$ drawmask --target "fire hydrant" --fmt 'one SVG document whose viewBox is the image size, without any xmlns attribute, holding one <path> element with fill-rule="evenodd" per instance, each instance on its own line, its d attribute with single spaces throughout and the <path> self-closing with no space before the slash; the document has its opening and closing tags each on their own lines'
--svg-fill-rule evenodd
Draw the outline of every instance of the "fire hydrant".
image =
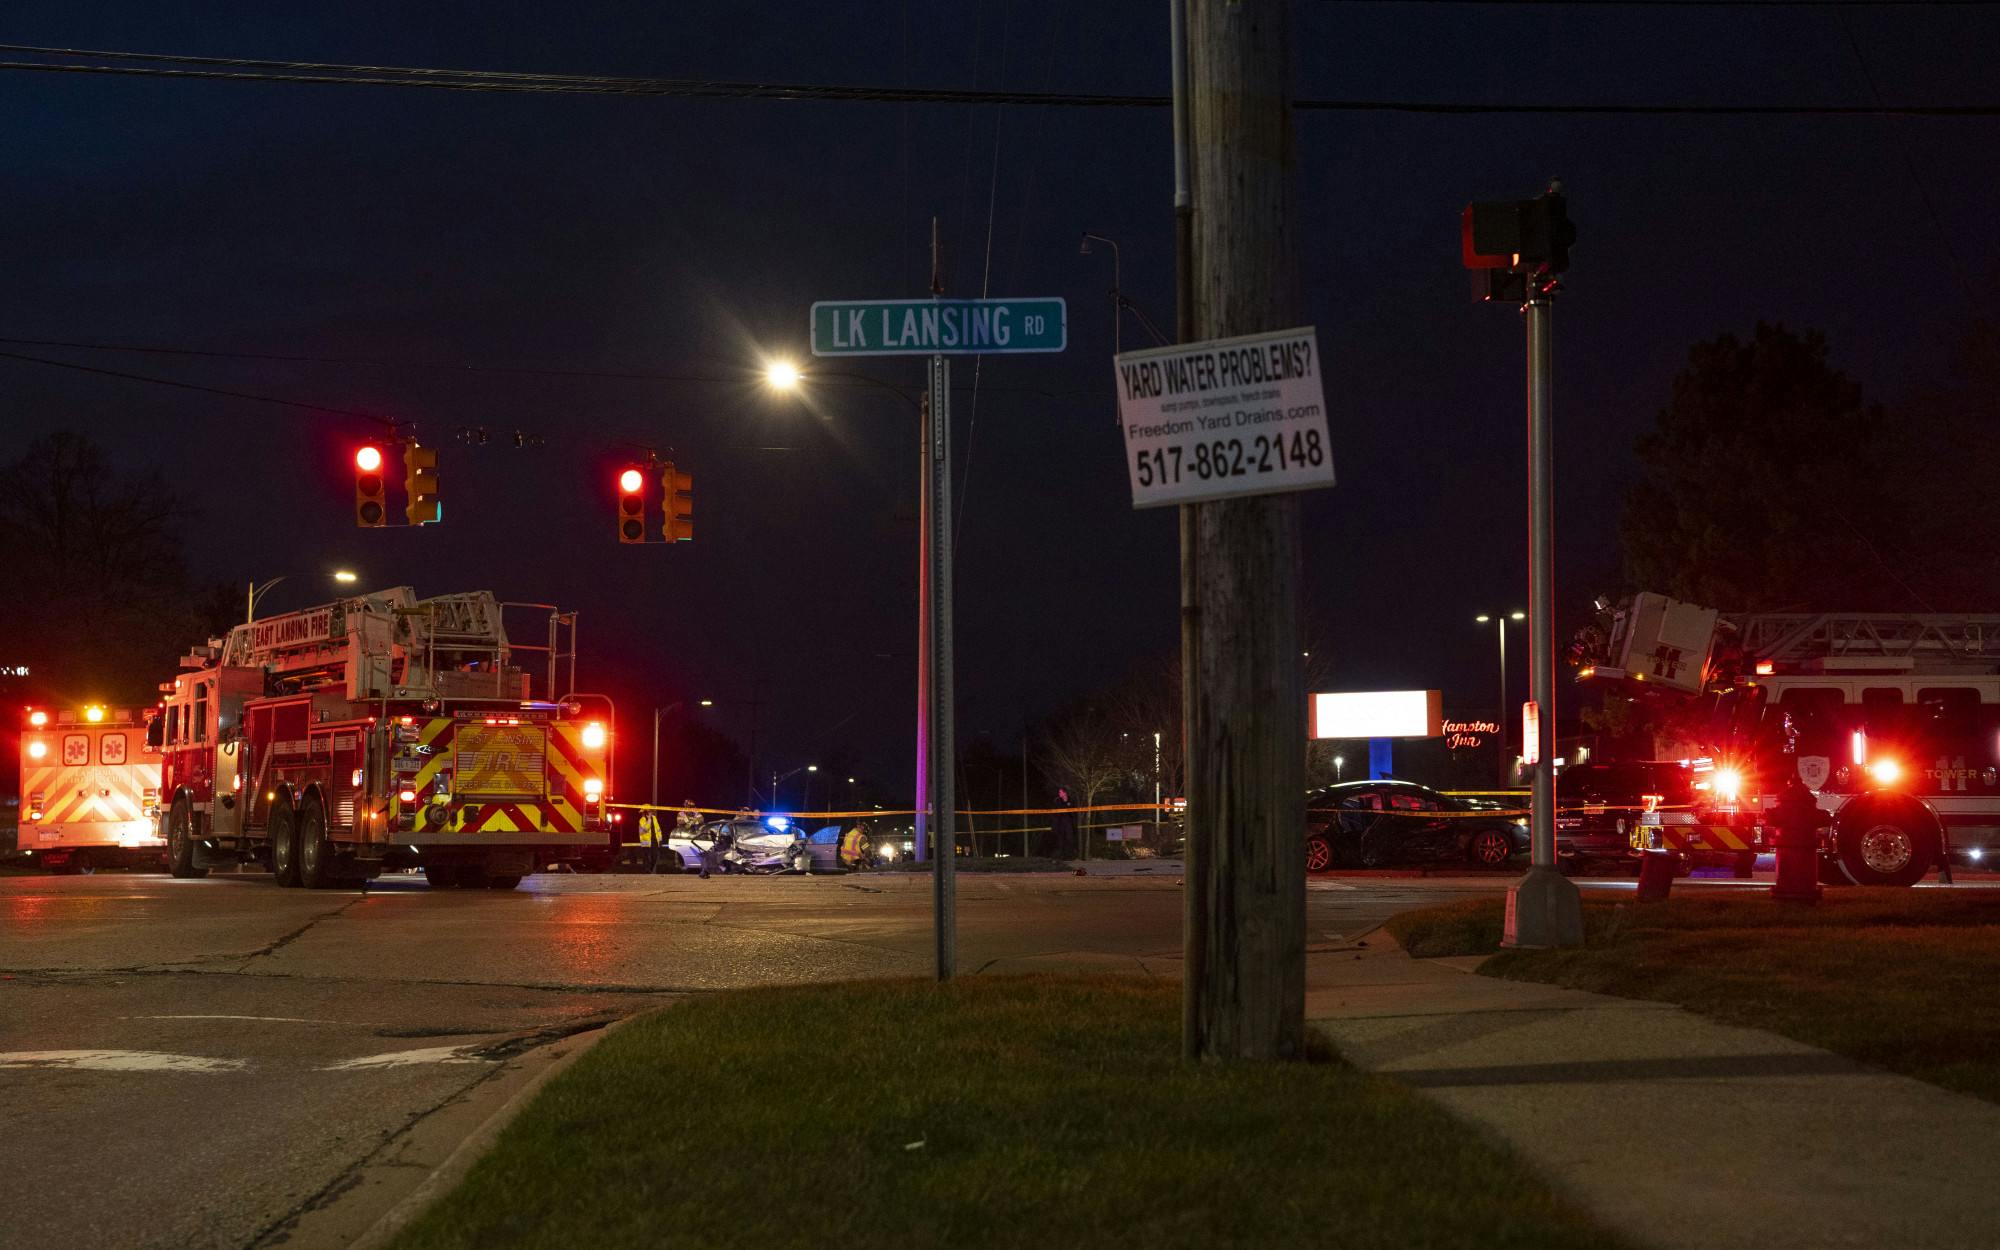
<svg viewBox="0 0 2000 1250">
<path fill-rule="evenodd" d="M 1817 903 L 1821 893 L 1818 868 L 1818 830 L 1824 818 L 1811 792 L 1793 771 L 1770 814 L 1770 821 L 1776 830 L 1776 878 L 1771 891 L 1771 899 L 1779 901 Z"/>
</svg>

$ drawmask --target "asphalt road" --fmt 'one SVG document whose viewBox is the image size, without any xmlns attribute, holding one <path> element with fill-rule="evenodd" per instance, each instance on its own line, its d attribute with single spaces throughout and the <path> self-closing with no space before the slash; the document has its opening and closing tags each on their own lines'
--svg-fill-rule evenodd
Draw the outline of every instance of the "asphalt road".
<svg viewBox="0 0 2000 1250">
<path fill-rule="evenodd" d="M 388 878 L 363 892 L 279 890 L 261 873 L 178 881 L 156 875 L 102 874 L 90 878 L 0 877 L 0 1139 L 9 1142 L 8 1184 L 0 1192 L 0 1247 L 233 1247 L 338 1244 L 322 1218 L 369 1178 L 419 1169 L 410 1141 L 427 1130 L 452 1136 L 452 1116 L 476 1122 L 560 1039 L 685 995 L 745 985 L 930 973 L 929 878 L 898 874 L 816 878 L 534 877 L 517 892 L 432 891 L 417 878 Z M 966 974 L 1085 968 L 1178 977 L 1181 893 L 1174 865 L 1154 865 L 1149 873 L 959 877 L 959 968 Z M 1498 891 L 1507 877 L 1313 880 L 1308 894 L 1309 943 L 1339 943 L 1405 908 L 1470 891 Z"/>
</svg>

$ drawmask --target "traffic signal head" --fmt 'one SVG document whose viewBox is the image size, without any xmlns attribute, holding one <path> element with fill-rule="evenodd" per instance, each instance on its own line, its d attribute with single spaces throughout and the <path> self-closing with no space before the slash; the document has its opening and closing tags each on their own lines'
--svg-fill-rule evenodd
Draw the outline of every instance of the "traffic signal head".
<svg viewBox="0 0 2000 1250">
<path fill-rule="evenodd" d="M 441 520 L 441 503 L 437 470 L 438 452 L 411 442 L 404 448 L 406 505 L 406 517 L 411 525 L 436 523 Z"/>
<path fill-rule="evenodd" d="M 382 451 L 376 445 L 364 445 L 355 451 L 355 516 L 359 527 L 379 527 L 386 524 L 385 482 L 382 473 Z"/>
<path fill-rule="evenodd" d="M 1565 196 L 1553 188 L 1534 200 L 1475 202 L 1463 209 L 1461 234 L 1462 260 L 1467 269 L 1484 272 L 1475 279 L 1475 292 L 1484 300 L 1524 299 L 1531 284 L 1537 292 L 1548 288 L 1551 278 L 1569 268 L 1569 250 L 1576 238 L 1575 226 L 1567 217 Z"/>
<path fill-rule="evenodd" d="M 667 462 L 662 468 L 663 502 L 662 537 L 669 542 L 692 541 L 692 483 L 690 475 L 678 471 L 672 462 Z"/>
<path fill-rule="evenodd" d="M 644 475 L 637 467 L 626 467 L 618 477 L 618 534 L 620 543 L 642 543 L 646 541 L 644 529 Z"/>
</svg>

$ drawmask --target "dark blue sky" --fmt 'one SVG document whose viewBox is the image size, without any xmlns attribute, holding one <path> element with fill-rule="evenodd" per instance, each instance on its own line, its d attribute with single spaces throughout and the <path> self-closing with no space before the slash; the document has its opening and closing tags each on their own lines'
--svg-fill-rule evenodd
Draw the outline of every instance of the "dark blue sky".
<svg viewBox="0 0 2000 1250">
<path fill-rule="evenodd" d="M 841 391 L 816 415 L 766 397 L 747 377 L 762 352 L 801 354 L 813 299 L 923 294 L 929 217 L 942 218 L 953 294 L 1066 295 L 1072 309 L 1068 355 L 988 361 L 958 405 L 965 480 L 958 609 L 962 729 L 1010 744 L 1019 726 L 1175 644 L 1173 516 L 1131 511 L 1113 412 L 1108 256 L 1076 254 L 1084 229 L 1121 240 L 1127 289 L 1163 325 L 1172 321 L 1169 132 L 1165 111 L 551 97 L 0 73 L 0 112 L 11 120 L 0 231 L 0 334 L 418 362 L 650 372 L 723 381 L 618 380 L 57 352 L 62 358 L 385 414 L 440 442 L 464 424 L 495 431 L 486 447 L 444 446 L 447 524 L 419 531 L 353 529 L 346 455 L 368 428 L 355 421 L 0 361 L 0 456 L 53 428 L 87 428 L 126 465 L 157 465 L 205 508 L 190 562 L 215 579 L 291 575 L 273 609 L 317 599 L 314 573 L 341 563 L 427 593 L 472 587 L 581 607 L 585 685 L 615 689 L 634 706 L 763 689 L 785 768 L 849 741 L 864 769 L 903 784 L 913 695 L 915 434 L 906 408 L 889 396 Z M 1457 117 L 1314 113 L 1298 121 L 1303 289 L 1327 359 L 1338 487 L 1306 497 L 1308 612 L 1342 686 L 1435 685 L 1467 708 L 1490 702 L 1491 644 L 1471 615 L 1525 601 L 1522 339 L 1512 310 L 1473 305 L 1457 256 L 1457 212 L 1468 199 L 1531 195 L 1560 174 L 1582 233 L 1556 335 L 1560 562 L 1566 592 L 1581 598 L 1615 573 L 1617 502 L 1634 469 L 1631 449 L 1693 341 L 1769 318 L 1825 330 L 1840 363 L 1883 400 L 1937 377 L 1996 256 L 1986 214 L 1999 121 Z M 211 5 L 15 4 L 0 29 L 7 42 L 291 59 L 590 73 L 1157 93 L 1166 90 L 1164 5 L 1043 3 L 807 4 L 646 4 Z M 1868 103 L 1840 15 L 1827 11 L 1303 3 L 1296 11 L 1299 94 L 1349 98 Z M 1986 101 L 2000 13 L 1899 8 L 1845 13 L 1888 100 Z M 616 545 L 610 481 L 639 447 L 672 453 L 695 476 L 699 540 L 673 549 Z M 1929 187 L 1951 244 L 1942 245 L 1909 178 L 1906 152 Z M 872 371 L 915 386 L 919 363 L 882 360 Z M 516 427 L 546 441 L 517 451 Z"/>
</svg>

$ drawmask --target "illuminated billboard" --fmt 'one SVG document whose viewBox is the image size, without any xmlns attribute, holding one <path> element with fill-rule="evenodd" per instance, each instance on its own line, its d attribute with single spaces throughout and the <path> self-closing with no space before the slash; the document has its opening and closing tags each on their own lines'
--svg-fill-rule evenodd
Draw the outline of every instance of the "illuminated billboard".
<svg viewBox="0 0 2000 1250">
<path fill-rule="evenodd" d="M 1443 732 L 1440 690 L 1407 690 L 1401 691 L 1343 692 L 1314 693 L 1311 697 L 1312 738 L 1319 739 L 1408 738 L 1439 737 Z"/>
</svg>

